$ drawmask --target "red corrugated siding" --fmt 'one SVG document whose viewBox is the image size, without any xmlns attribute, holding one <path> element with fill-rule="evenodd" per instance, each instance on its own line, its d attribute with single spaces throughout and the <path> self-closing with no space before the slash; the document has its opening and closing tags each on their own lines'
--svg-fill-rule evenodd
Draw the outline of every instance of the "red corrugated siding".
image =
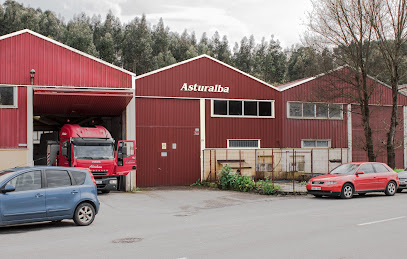
<svg viewBox="0 0 407 259">
<path fill-rule="evenodd" d="M 136 96 L 155 96 L 178 97 L 200 98 L 251 99 L 269 99 L 276 100 L 280 96 L 278 91 L 260 82 L 238 72 L 217 62 L 206 57 L 203 57 L 196 60 L 176 66 L 172 68 L 144 77 L 136 79 Z M 195 84 L 209 86 L 220 85 L 229 87 L 229 93 L 190 92 L 180 91 L 184 83 L 191 85 Z"/>
<path fill-rule="evenodd" d="M 136 98 L 136 126 L 137 160 L 138 164 L 137 173 L 137 186 L 143 187 L 148 186 L 183 185 L 188 185 L 196 181 L 200 178 L 200 135 L 194 135 L 195 128 L 199 128 L 199 101 L 195 100 L 188 100 Z M 162 157 L 160 152 L 167 152 L 167 157 Z M 166 143 L 166 149 L 162 150 L 162 143 Z M 176 143 L 176 149 L 172 149 L 172 143 Z"/>
<path fill-rule="evenodd" d="M 335 103 L 356 103 L 355 99 L 345 97 L 348 96 L 357 96 L 354 86 L 347 82 L 352 75 L 347 76 L 347 68 L 336 72 L 331 75 L 326 75 L 307 82 L 283 91 L 285 101 L 309 101 Z M 367 84 L 370 89 L 374 87 L 374 90 L 369 103 L 375 105 L 392 105 L 392 92 L 390 88 L 369 78 Z M 407 97 L 399 93 L 399 105 L 407 105 Z M 332 92 L 336 94 L 339 92 L 331 90 L 334 89 L 344 89 L 344 93 L 341 97 L 333 98 Z M 335 84 L 335 88 L 330 85 Z M 327 89 L 325 93 L 323 89 Z"/>
<path fill-rule="evenodd" d="M 387 154 L 386 147 L 388 126 L 390 122 L 391 112 L 391 107 L 384 107 L 372 106 L 370 109 L 371 116 L 370 117 L 370 123 L 372 128 L 374 151 L 377 156 L 377 161 L 387 163 Z M 362 149 L 365 142 L 364 132 L 361 117 L 358 113 L 359 107 L 355 105 L 351 105 L 354 112 L 352 115 L 352 161 L 367 161 L 367 153 Z M 403 110 L 401 106 L 398 111 L 398 125 L 396 129 L 395 145 L 396 149 L 396 168 L 404 168 L 403 133 Z"/>
<path fill-rule="evenodd" d="M 278 147 L 278 143 L 281 138 L 281 127 L 279 127 L 281 116 L 280 106 L 281 94 L 276 90 L 262 83 L 206 57 L 203 57 L 148 76 L 136 79 L 136 96 L 158 96 L 175 97 L 198 98 L 244 99 L 263 100 L 275 100 L 275 119 L 211 118 L 210 101 L 206 101 L 206 148 L 218 148 L 227 146 L 227 139 L 240 139 L 245 138 L 254 139 L 261 139 L 261 147 Z M 184 83 L 191 85 L 195 84 L 209 86 L 220 85 L 229 87 L 229 93 L 190 92 L 180 91 Z"/>
<path fill-rule="evenodd" d="M 300 92 L 297 91 L 293 97 L 293 91 L 288 90 L 288 91 L 283 92 L 283 99 L 286 100 L 281 106 L 282 116 L 284 117 L 282 125 L 283 131 L 283 137 L 282 146 L 285 147 L 301 148 L 301 139 L 331 139 L 331 148 L 347 148 L 347 117 L 346 113 L 343 113 L 343 120 L 298 119 L 293 119 L 287 118 L 287 101 L 298 100 L 302 99 L 298 97 Z M 305 95 L 308 91 L 304 88 L 303 88 Z M 343 109 L 346 110 L 346 105 L 343 105 Z"/>
<path fill-rule="evenodd" d="M 19 35 L 1 40 L 0 43 L 0 67 L 5 69 L 0 69 L 0 84 L 26 85 L 30 85 L 30 70 L 35 68 L 35 85 L 54 86 L 96 87 L 131 88 L 132 84 L 132 76 L 119 70 L 74 52 L 28 33 L 24 33 Z"/>
<path fill-rule="evenodd" d="M 276 111 L 275 118 L 239 118 L 211 117 L 211 101 L 207 99 L 206 104 L 206 148 L 227 148 L 227 139 L 260 139 L 261 148 L 267 148 L 280 147 L 282 133 L 281 130 L 281 111 L 276 103 L 275 106 Z"/>
<path fill-rule="evenodd" d="M 55 114 L 53 115 L 61 114 L 79 116 L 91 115 L 112 116 L 120 116 L 125 109 L 132 98 L 132 94 L 109 94 L 101 92 L 99 93 L 89 93 L 67 92 L 35 91 L 33 99 L 34 107 L 34 115 L 49 114 Z"/>
<path fill-rule="evenodd" d="M 0 108 L 0 120 L 1 124 L 0 131 L 0 149 L 27 148 L 25 147 L 19 147 L 18 144 L 27 144 L 27 87 L 18 87 L 18 108 L 9 108 L 11 109 Z"/>
</svg>

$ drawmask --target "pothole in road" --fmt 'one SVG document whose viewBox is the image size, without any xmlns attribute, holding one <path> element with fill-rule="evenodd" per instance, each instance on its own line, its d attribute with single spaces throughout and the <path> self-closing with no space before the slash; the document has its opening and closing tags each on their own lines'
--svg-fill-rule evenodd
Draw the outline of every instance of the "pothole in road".
<svg viewBox="0 0 407 259">
<path fill-rule="evenodd" d="M 113 240 L 112 243 L 121 243 L 126 244 L 139 242 L 143 240 L 143 238 L 127 237 L 129 238 L 125 238 L 117 239 Z"/>
</svg>

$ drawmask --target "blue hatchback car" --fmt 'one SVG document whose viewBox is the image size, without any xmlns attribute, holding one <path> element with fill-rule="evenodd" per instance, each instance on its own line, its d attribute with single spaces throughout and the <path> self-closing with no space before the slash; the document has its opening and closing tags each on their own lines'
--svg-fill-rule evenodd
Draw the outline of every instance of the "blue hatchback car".
<svg viewBox="0 0 407 259">
<path fill-rule="evenodd" d="M 45 221 L 59 221 L 65 219 L 73 219 L 76 224 L 82 226 L 90 225 L 98 212 L 100 203 L 97 197 L 97 189 L 92 177 L 88 171 L 76 168 L 39 166 L 35 167 L 28 167 L 8 169 L 0 172 L 0 225 L 5 225 Z"/>
</svg>

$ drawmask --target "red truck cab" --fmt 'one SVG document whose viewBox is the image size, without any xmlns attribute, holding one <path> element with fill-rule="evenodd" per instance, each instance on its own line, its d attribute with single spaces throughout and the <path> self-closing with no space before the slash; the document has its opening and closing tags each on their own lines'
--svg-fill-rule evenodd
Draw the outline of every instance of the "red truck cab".
<svg viewBox="0 0 407 259">
<path fill-rule="evenodd" d="M 135 141 L 131 140 L 119 140 L 115 151 L 115 141 L 108 130 L 102 126 L 85 127 L 75 124 L 66 124 L 61 129 L 59 137 L 59 153 L 57 157 L 58 166 L 75 167 L 89 168 L 95 179 L 98 190 L 107 193 L 113 190 L 117 190 L 119 184 L 123 177 L 131 171 L 136 169 Z"/>
</svg>

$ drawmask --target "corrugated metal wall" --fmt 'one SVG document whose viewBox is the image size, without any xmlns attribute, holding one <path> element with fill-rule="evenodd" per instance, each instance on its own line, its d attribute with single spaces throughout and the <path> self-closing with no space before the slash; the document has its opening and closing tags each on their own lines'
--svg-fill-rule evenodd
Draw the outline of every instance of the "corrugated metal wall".
<svg viewBox="0 0 407 259">
<path fill-rule="evenodd" d="M 137 186 L 141 187 L 150 186 L 188 185 L 197 181 L 200 177 L 200 135 L 196 135 L 195 129 L 199 127 L 199 100 L 160 99 L 144 98 L 136 98 L 136 133 L 137 155 Z M 162 151 L 167 156 L 163 156 Z"/>
<path fill-rule="evenodd" d="M 131 75 L 62 47 L 45 40 L 26 32 L 16 36 L 4 39 L 0 41 L 0 78 L 0 84 L 30 85 L 30 70 L 35 68 L 35 85 L 54 86 L 96 87 L 132 88 L 132 79 Z"/>
<path fill-rule="evenodd" d="M 27 148 L 24 146 L 19 148 L 19 144 L 27 144 L 27 87 L 18 87 L 18 108 L 0 108 L 0 149 L 6 149 Z"/>
<path fill-rule="evenodd" d="M 281 129 L 281 109 L 279 109 L 279 103 L 275 104 L 275 118 L 238 118 L 216 117 L 211 117 L 211 101 L 206 99 L 206 148 L 227 148 L 227 139 L 260 139 L 260 144 L 261 148 L 267 148 L 280 147 L 282 135 Z"/>
<path fill-rule="evenodd" d="M 148 76 L 136 79 L 136 96 L 155 96 L 178 97 L 201 98 L 247 99 L 267 99 L 276 100 L 280 95 L 278 91 L 262 83 L 236 71 L 213 60 L 205 57 L 200 58 Z M 203 86 L 211 86 L 220 85 L 223 87 L 229 87 L 229 93 L 218 93 L 191 91 L 180 91 L 184 83 L 191 85 L 195 84 Z"/>
<path fill-rule="evenodd" d="M 293 88 L 282 93 L 284 101 L 280 108 L 282 116 L 283 139 L 282 144 L 283 147 L 288 147 L 301 148 L 301 139 L 331 139 L 331 148 L 347 148 L 347 118 L 346 113 L 342 113 L 343 118 L 339 120 L 317 119 L 295 119 L 287 118 L 287 101 L 301 101 L 299 90 L 303 90 L 304 94 L 308 93 L 306 86 L 298 86 L 298 89 Z M 343 105 L 343 109 L 346 110 L 346 105 Z"/>
<path fill-rule="evenodd" d="M 372 129 L 372 135 L 374 147 L 374 151 L 377 156 L 377 161 L 387 163 L 387 152 L 386 148 L 387 136 L 387 132 L 389 127 L 392 107 L 388 106 L 370 106 L 370 122 Z M 363 149 L 365 142 L 365 140 L 362 119 L 359 111 L 360 111 L 359 106 L 355 105 L 351 105 L 354 112 L 352 114 L 352 161 L 367 161 L 367 152 Z M 403 109 L 401 106 L 398 110 L 398 125 L 396 129 L 395 143 L 396 163 L 396 168 L 404 168 L 404 159 L 403 124 Z"/>
</svg>

